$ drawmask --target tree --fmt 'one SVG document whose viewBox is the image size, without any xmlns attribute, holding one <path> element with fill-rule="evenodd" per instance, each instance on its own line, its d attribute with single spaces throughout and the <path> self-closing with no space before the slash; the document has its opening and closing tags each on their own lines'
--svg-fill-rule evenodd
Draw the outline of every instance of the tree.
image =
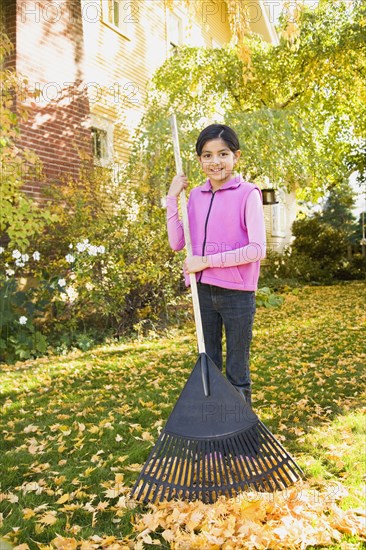
<svg viewBox="0 0 366 550">
<path fill-rule="evenodd" d="M 355 230 L 355 225 L 356 219 L 352 212 L 355 202 L 351 188 L 347 185 L 341 185 L 343 186 L 336 187 L 330 190 L 324 205 L 322 213 L 320 214 L 320 218 L 323 222 L 328 224 L 335 228 L 344 231 L 346 235 L 350 236 Z"/>
<path fill-rule="evenodd" d="M 190 167 L 194 164 L 193 142 L 198 132 L 209 120 L 221 118 L 236 128 L 242 140 L 241 172 L 253 181 L 260 181 L 265 175 L 276 185 L 290 189 L 299 188 L 299 198 L 307 199 L 322 196 L 327 189 L 338 186 L 340 181 L 346 181 L 352 171 L 350 160 L 362 143 L 365 133 L 366 107 L 366 88 L 364 76 L 366 61 L 365 23 L 366 17 L 364 4 L 358 1 L 354 2 L 322 0 L 315 11 L 308 9 L 305 4 L 299 5 L 294 22 L 284 16 L 279 27 L 280 46 L 264 43 L 258 36 L 236 32 L 235 44 L 219 49 L 192 48 L 182 47 L 156 72 L 150 94 L 150 109 L 145 118 L 139 134 L 141 152 L 150 148 L 154 151 L 159 147 L 159 141 L 169 143 L 168 113 L 173 109 L 177 114 L 181 130 L 183 155 Z M 159 157 L 160 170 L 170 164 L 169 157 L 171 151 L 169 146 Z M 157 172 L 154 164 L 153 171 L 156 177 Z"/>
</svg>

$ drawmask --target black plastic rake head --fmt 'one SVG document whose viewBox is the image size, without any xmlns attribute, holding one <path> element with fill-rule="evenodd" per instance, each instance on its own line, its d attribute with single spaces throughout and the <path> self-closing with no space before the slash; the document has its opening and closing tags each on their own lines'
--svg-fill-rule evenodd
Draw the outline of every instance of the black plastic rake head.
<svg viewBox="0 0 366 550">
<path fill-rule="evenodd" d="M 175 499 L 193 500 L 197 499 L 207 503 L 214 502 L 220 495 L 233 496 L 241 490 L 269 491 L 282 490 L 301 478 L 302 472 L 293 459 L 262 423 L 236 390 L 227 380 L 206 354 L 201 354 L 168 420 L 148 458 L 132 490 L 132 496 L 145 502 L 154 502 Z M 206 384 L 202 384 L 202 374 L 204 369 Z"/>
</svg>

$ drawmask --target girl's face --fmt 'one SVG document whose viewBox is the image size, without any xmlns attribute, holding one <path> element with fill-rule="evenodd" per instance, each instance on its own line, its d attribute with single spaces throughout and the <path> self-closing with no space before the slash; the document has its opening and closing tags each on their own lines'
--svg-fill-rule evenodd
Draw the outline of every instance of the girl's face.
<svg viewBox="0 0 366 550">
<path fill-rule="evenodd" d="M 240 156 L 240 150 L 232 152 L 226 143 L 221 138 L 217 138 L 206 142 L 202 150 L 201 156 L 198 157 L 202 169 L 210 180 L 213 189 L 217 189 L 232 178 L 232 174 L 234 167 Z"/>
</svg>

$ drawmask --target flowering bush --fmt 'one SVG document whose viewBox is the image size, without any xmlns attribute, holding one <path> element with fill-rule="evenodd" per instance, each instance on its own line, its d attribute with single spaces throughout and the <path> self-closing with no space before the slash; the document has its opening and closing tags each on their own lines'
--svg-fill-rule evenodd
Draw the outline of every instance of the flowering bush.
<svg viewBox="0 0 366 550">
<path fill-rule="evenodd" d="M 62 227 L 58 218 L 58 228 L 50 227 L 48 232 L 37 244 L 37 250 L 1 249 L 0 261 L 4 275 L 1 281 L 2 314 L 0 338 L 0 360 L 9 362 L 41 355 L 48 351 L 63 352 L 75 346 L 84 350 L 108 337 L 119 337 L 133 331 L 150 330 L 168 319 L 170 305 L 174 303 L 181 278 L 180 258 L 170 251 L 165 234 L 165 212 L 161 207 L 149 208 L 148 216 L 143 205 L 131 220 L 122 212 L 110 218 L 100 219 L 94 225 L 90 219 L 82 219 L 87 227 L 70 227 L 70 221 Z M 77 239 L 72 239 L 72 234 L 90 234 Z"/>
<path fill-rule="evenodd" d="M 38 250 L 31 253 L 22 253 L 17 249 L 7 250 L 0 246 L 0 252 L 4 268 L 0 277 L 1 318 L 0 323 L 0 360 L 13 361 L 17 359 L 26 359 L 44 354 L 51 344 L 57 344 L 57 333 L 52 334 L 51 328 L 63 317 L 68 317 L 73 303 L 77 301 L 79 294 L 74 284 L 78 272 L 69 267 L 78 263 L 82 265 L 86 255 L 93 257 L 104 254 L 106 248 L 102 245 L 98 246 L 90 244 L 87 238 L 76 244 L 76 254 L 66 254 L 64 261 L 64 265 L 59 274 L 54 274 L 46 278 L 36 277 L 39 267 L 35 264 L 41 264 L 41 255 Z M 41 271 L 45 272 L 44 266 Z M 75 245 L 71 244 L 70 249 Z"/>
</svg>

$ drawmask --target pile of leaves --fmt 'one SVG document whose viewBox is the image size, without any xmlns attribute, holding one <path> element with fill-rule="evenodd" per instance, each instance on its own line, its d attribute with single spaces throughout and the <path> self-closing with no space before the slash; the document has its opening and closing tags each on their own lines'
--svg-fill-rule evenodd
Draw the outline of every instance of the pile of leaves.
<svg viewBox="0 0 366 550">
<path fill-rule="evenodd" d="M 365 510 L 351 510 L 343 511 L 327 491 L 323 492 L 307 487 L 299 489 L 295 486 L 292 490 L 275 493 L 242 493 L 235 498 L 220 497 L 215 504 L 207 505 L 200 502 L 169 502 L 150 506 L 151 511 L 141 517 L 136 526 L 140 533 L 138 539 L 149 544 L 160 544 L 160 540 L 155 535 L 161 532 L 161 537 L 170 544 L 172 549 L 177 550 L 199 549 L 214 550 L 221 548 L 227 550 L 242 549 L 282 549 L 295 548 L 304 549 L 311 545 L 327 546 L 341 539 L 342 533 L 363 536 L 366 540 Z M 343 489 L 337 493 L 339 498 L 345 493 Z"/>
<path fill-rule="evenodd" d="M 304 549 L 314 545 L 328 546 L 341 539 L 343 534 L 356 535 L 366 540 L 366 511 L 362 509 L 351 509 L 344 511 L 339 505 L 339 501 L 349 493 L 342 485 L 337 484 L 337 499 L 334 498 L 334 485 L 319 490 L 305 484 L 285 491 L 270 493 L 244 492 L 233 498 L 220 497 L 214 504 L 204 504 L 200 501 L 192 502 L 179 501 L 163 502 L 155 505 L 150 504 L 148 513 L 136 515 L 134 529 L 138 533 L 136 541 L 127 538 L 120 540 L 114 536 L 93 536 L 86 540 L 80 540 L 59 536 L 52 541 L 50 545 L 40 545 L 41 550 L 127 550 L 131 549 L 142 550 L 148 545 L 154 545 L 175 550 L 186 550 L 201 549 L 208 550 L 267 549 Z M 341 548 L 347 550 L 359 548 L 358 544 L 343 542 Z M 124 506 L 133 507 L 137 505 L 126 496 L 122 497 Z M 21 544 L 14 550 L 29 550 L 28 544 Z"/>
</svg>

